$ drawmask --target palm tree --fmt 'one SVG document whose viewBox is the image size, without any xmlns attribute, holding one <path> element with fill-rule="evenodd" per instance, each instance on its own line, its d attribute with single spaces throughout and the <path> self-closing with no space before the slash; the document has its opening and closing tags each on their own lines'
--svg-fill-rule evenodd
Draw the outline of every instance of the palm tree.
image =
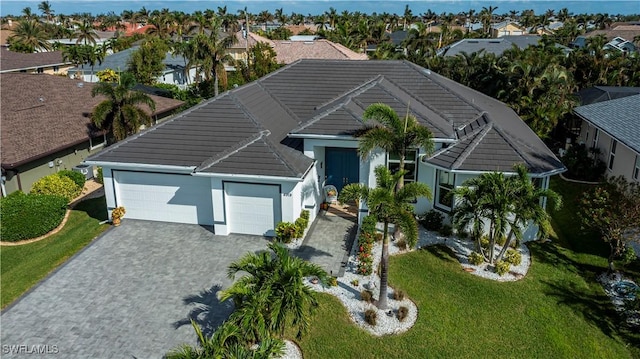
<svg viewBox="0 0 640 359">
<path fill-rule="evenodd" d="M 132 134 L 137 133 L 141 125 L 152 125 L 152 119 L 150 115 L 138 106 L 145 104 L 153 111 L 155 111 L 155 102 L 147 95 L 138 91 L 130 91 L 135 84 L 134 78 L 128 74 L 122 74 L 119 85 L 113 86 L 112 84 L 103 82 L 96 84 L 92 91 L 92 96 L 102 95 L 108 98 L 95 107 L 91 116 L 92 123 L 98 128 L 112 133 L 116 140 L 121 140 Z"/>
<path fill-rule="evenodd" d="M 361 157 L 365 160 L 376 148 L 380 148 L 390 154 L 398 155 L 400 163 L 399 171 L 404 172 L 405 168 L 405 162 L 407 153 L 421 147 L 426 153 L 430 153 L 434 150 L 433 136 L 431 132 L 427 127 L 420 124 L 414 116 L 410 114 L 408 110 L 406 116 L 402 120 L 398 115 L 390 106 L 380 103 L 369 105 L 363 115 L 363 121 L 374 120 L 378 122 L 375 126 L 363 128 L 357 135 L 359 141 L 358 146 L 358 151 Z M 404 178 L 400 178 L 398 182 L 398 190 L 404 185 Z"/>
<path fill-rule="evenodd" d="M 299 258 L 291 256 L 287 248 L 277 243 L 271 243 L 268 247 L 270 252 L 266 251 L 258 254 L 250 253 L 230 265 L 228 269 L 228 276 L 233 279 L 240 271 L 248 274 L 235 281 L 233 285 L 221 293 L 220 300 L 233 299 L 236 309 L 229 319 L 239 325 L 244 331 L 245 338 L 251 342 L 258 342 L 271 337 L 283 337 L 285 329 L 291 326 L 296 327 L 298 339 L 308 330 L 310 317 L 318 303 L 315 292 L 303 282 L 305 277 L 316 276 L 322 283 L 326 283 L 327 273 L 317 265 L 305 261 Z"/>
<path fill-rule="evenodd" d="M 361 183 L 352 183 L 344 187 L 339 196 L 339 202 L 347 202 L 358 200 L 367 205 L 371 215 L 375 217 L 377 221 L 383 223 L 383 243 L 380 267 L 380 286 L 379 299 L 377 305 L 378 309 L 387 309 L 387 303 L 389 254 L 389 225 L 394 223 L 405 233 L 407 242 L 412 249 L 415 245 L 418 237 L 418 225 L 413 212 L 412 202 L 419 197 L 431 198 L 431 192 L 427 184 L 416 182 L 409 183 L 397 190 L 397 186 L 406 172 L 400 171 L 394 174 L 383 165 L 375 168 L 376 187 L 371 189 Z"/>
<path fill-rule="evenodd" d="M 558 210 L 561 205 L 561 200 L 559 195 L 552 190 L 548 189 L 537 188 L 529 177 L 526 166 L 519 164 L 514 167 L 516 171 L 516 175 L 510 178 L 514 190 L 515 196 L 513 197 L 512 212 L 513 219 L 509 221 L 510 230 L 505 243 L 501 251 L 497 256 L 496 261 L 501 260 L 513 238 L 520 240 L 522 237 L 522 230 L 531 224 L 538 226 L 538 238 L 545 238 L 548 234 L 550 227 L 550 216 L 541 203 L 543 198 L 548 199 L 554 206 L 554 210 Z"/>
<path fill-rule="evenodd" d="M 464 232 L 469 229 L 471 230 L 471 239 L 476 241 L 476 248 L 486 259 L 487 257 L 481 243 L 481 238 L 484 231 L 484 212 L 483 201 L 486 199 L 481 191 L 485 189 L 479 185 L 479 178 L 475 177 L 465 182 L 465 185 L 454 189 L 449 193 L 456 199 L 454 209 L 452 213 L 452 223 L 458 232 Z"/>
<path fill-rule="evenodd" d="M 192 319 L 191 323 L 197 337 L 199 347 L 197 348 L 185 344 L 173 350 L 166 355 L 166 359 L 194 359 L 199 358 L 203 359 L 216 358 L 242 358 L 265 359 L 281 356 L 284 352 L 284 342 L 281 340 L 268 338 L 259 342 L 256 346 L 249 346 L 242 334 L 240 328 L 230 321 L 226 321 L 219 327 L 216 330 L 211 337 L 206 337 L 199 326 Z"/>
<path fill-rule="evenodd" d="M 25 20 L 35 20 L 36 18 L 35 14 L 33 14 L 31 8 L 29 7 L 25 7 L 22 11 L 23 17 L 24 15 Z"/>
<path fill-rule="evenodd" d="M 93 26 L 89 20 L 86 19 L 79 23 L 75 34 L 77 37 L 76 44 L 81 44 L 88 45 L 89 43 L 96 44 L 98 36 L 93 27 Z"/>
<path fill-rule="evenodd" d="M 38 3 L 38 8 L 43 14 L 46 18 L 48 22 L 52 20 L 52 16 L 54 11 L 52 10 L 51 3 L 48 1 L 42 1 L 39 5 Z"/>
<path fill-rule="evenodd" d="M 220 19 L 214 18 L 208 23 L 209 35 L 202 33 L 195 36 L 191 41 L 192 51 L 190 51 L 192 56 L 189 67 L 197 67 L 196 77 L 199 78 L 202 74 L 207 82 L 213 79 L 214 91 L 214 95 L 217 96 L 219 92 L 219 79 L 221 75 L 226 77 L 226 72 L 224 68 L 224 63 L 232 61 L 232 57 L 227 53 L 227 49 L 238 40 L 235 36 L 222 36 L 219 31 L 221 26 Z"/>
<path fill-rule="evenodd" d="M 47 41 L 48 36 L 39 22 L 35 20 L 25 20 L 19 22 L 12 36 L 8 39 L 12 50 L 17 51 L 30 53 L 39 50 L 47 50 L 51 49 L 51 44 Z"/>
</svg>

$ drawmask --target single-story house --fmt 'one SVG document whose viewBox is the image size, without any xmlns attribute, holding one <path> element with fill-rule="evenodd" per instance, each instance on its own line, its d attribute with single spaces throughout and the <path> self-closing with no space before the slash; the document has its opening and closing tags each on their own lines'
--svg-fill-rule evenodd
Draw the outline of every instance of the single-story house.
<svg viewBox="0 0 640 359">
<path fill-rule="evenodd" d="M 91 90 L 94 85 L 60 76 L 55 76 L 19 73 L 0 74 L 1 90 L 1 113 L 0 111 L 2 187 L 2 196 L 20 190 L 26 192 L 30 191 L 32 184 L 42 177 L 64 169 L 71 170 L 90 155 L 103 148 L 106 142 L 104 133 L 95 130 L 90 124 L 90 114 L 95 106 L 102 101 L 104 97 L 91 97 Z M 150 95 L 156 103 L 156 110 L 152 115 L 156 119 L 161 119 L 166 117 L 183 104 L 181 101 Z"/>
<path fill-rule="evenodd" d="M 127 70 L 129 60 L 133 53 L 139 49 L 139 46 L 132 47 L 112 54 L 105 57 L 102 63 L 96 64 L 92 68 L 90 64 L 85 64 L 79 68 L 73 67 L 69 69 L 68 74 L 71 77 L 80 78 L 87 82 L 99 82 L 97 72 L 107 69 L 111 69 L 117 72 Z M 162 74 L 157 79 L 157 83 L 171 84 L 176 85 L 181 88 L 185 88 L 190 84 L 195 83 L 196 68 L 194 67 L 187 71 L 186 66 L 188 61 L 181 55 L 175 55 L 169 52 L 163 61 L 165 67 Z"/>
<path fill-rule="evenodd" d="M 367 54 L 358 53 L 340 44 L 324 39 L 319 39 L 316 35 L 302 36 L 293 36 L 288 40 L 271 40 L 250 31 L 245 39 L 241 30 L 235 34 L 237 42 L 226 51 L 236 60 L 241 60 L 246 62 L 247 56 L 247 40 L 248 42 L 248 47 L 253 47 L 259 42 L 266 43 L 273 48 L 276 54 L 276 63 L 289 64 L 301 59 L 351 60 L 368 60 Z"/>
<path fill-rule="evenodd" d="M 536 35 L 508 35 L 493 39 L 484 39 L 480 38 L 476 39 L 469 38 L 461 40 L 438 50 L 436 55 L 443 56 L 454 56 L 465 53 L 470 54 L 482 51 L 482 54 L 493 54 L 499 57 L 507 50 L 511 49 L 515 46 L 522 50 L 526 49 L 530 46 L 535 46 L 540 45 L 543 37 Z M 555 44 L 566 53 L 572 50 L 560 44 Z"/>
<path fill-rule="evenodd" d="M 451 213 L 453 202 L 446 194 L 466 180 L 488 171 L 512 172 L 514 163 L 523 163 L 541 186 L 548 186 L 549 177 L 565 170 L 564 166 L 514 111 L 503 103 L 407 61 L 368 61 L 300 60 L 260 79 L 206 101 L 149 130 L 131 137 L 88 158 L 84 163 L 102 166 L 108 210 L 124 205 L 128 218 L 198 224 L 212 227 L 216 234 L 240 233 L 271 236 L 278 221 L 294 222 L 304 209 L 311 211 L 311 221 L 315 218 L 324 199 L 324 185 L 334 185 L 340 192 L 347 183 L 361 183 L 375 187 L 374 167 L 381 165 L 398 168 L 398 157 L 378 150 L 365 160 L 357 153 L 358 141 L 353 132 L 363 127 L 362 116 L 365 109 L 373 103 L 386 103 L 403 116 L 408 110 L 434 133 L 436 149 L 432 155 L 417 147 L 406 161 L 406 181 L 418 181 L 428 184 L 434 191 L 434 200 L 420 199 L 414 204 L 417 214 L 434 208 L 445 213 Z M 361 214 L 368 210 L 362 206 Z"/>
<path fill-rule="evenodd" d="M 512 21 L 503 21 L 503 22 L 491 24 L 491 36 L 494 38 L 498 38 L 503 36 L 512 35 L 524 35 L 528 33 L 525 28 L 521 26 L 517 23 Z"/>
<path fill-rule="evenodd" d="M 72 67 L 71 62 L 64 60 L 61 51 L 26 53 L 22 53 L 11 51 L 6 47 L 0 46 L 0 73 L 10 73 L 12 72 L 58 74 L 63 75 L 67 73 L 68 69 Z"/>
<path fill-rule="evenodd" d="M 593 147 L 600 149 L 600 157 L 605 163 L 607 167 L 606 174 L 610 176 L 623 176 L 629 181 L 640 182 L 640 93 L 610 100 L 597 102 L 587 105 L 576 107 L 573 112 L 582 119 L 581 131 L 579 141 Z"/>
</svg>

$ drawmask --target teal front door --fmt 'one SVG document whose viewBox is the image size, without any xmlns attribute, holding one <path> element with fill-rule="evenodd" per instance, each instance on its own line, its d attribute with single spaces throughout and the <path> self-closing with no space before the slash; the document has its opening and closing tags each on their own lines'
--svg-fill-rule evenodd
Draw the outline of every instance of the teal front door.
<svg viewBox="0 0 640 359">
<path fill-rule="evenodd" d="M 359 182 L 359 158 L 356 149 L 340 148 L 326 148 L 325 153 L 326 169 L 325 173 L 326 177 L 326 185 L 334 185 L 339 193 L 346 184 Z"/>
</svg>

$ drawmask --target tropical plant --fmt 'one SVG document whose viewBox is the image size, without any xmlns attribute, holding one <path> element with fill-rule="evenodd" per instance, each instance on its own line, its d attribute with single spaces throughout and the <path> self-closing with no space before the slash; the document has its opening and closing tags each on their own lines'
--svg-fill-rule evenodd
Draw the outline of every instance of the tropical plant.
<svg viewBox="0 0 640 359">
<path fill-rule="evenodd" d="M 164 61 L 169 48 L 164 40 L 157 38 L 151 38 L 146 41 L 134 52 L 131 55 L 128 62 L 128 69 L 134 76 L 137 82 L 147 85 L 152 85 L 157 82 L 157 78 L 162 75 L 165 69 Z"/>
<path fill-rule="evenodd" d="M 220 299 L 225 300 L 232 299 L 237 309 L 230 315 L 230 320 L 240 327 L 243 331 L 247 341 L 255 343 L 271 337 L 283 337 L 285 329 L 293 327 L 297 330 L 297 338 L 301 337 L 309 328 L 310 317 L 318 303 L 315 292 L 304 283 L 304 278 L 313 276 L 318 278 L 323 284 L 327 283 L 328 277 L 326 272 L 319 266 L 290 255 L 288 249 L 277 243 L 269 243 L 269 250 L 258 254 L 250 253 L 230 265 L 227 274 L 232 280 L 240 271 L 248 274 L 235 281 L 229 288 L 221 292 Z"/>
<path fill-rule="evenodd" d="M 235 36 L 223 36 L 220 31 L 221 23 L 220 19 L 215 18 L 206 23 L 206 26 L 209 30 L 209 35 L 203 32 L 196 35 L 190 42 L 189 61 L 188 68 L 196 67 L 196 78 L 199 79 L 202 75 L 205 81 L 209 82 L 213 80 L 214 96 L 218 96 L 220 77 L 223 81 L 223 85 L 226 85 L 226 71 L 224 67 L 224 62 L 230 62 L 234 59 L 227 53 L 227 48 L 237 41 Z"/>
<path fill-rule="evenodd" d="M 405 172 L 405 162 L 408 152 L 420 147 L 427 153 L 431 153 L 434 148 L 433 136 L 430 130 L 425 126 L 419 123 L 416 118 L 407 111 L 406 115 L 402 120 L 398 115 L 389 105 L 379 103 L 368 106 L 363 115 L 363 121 L 375 120 L 379 123 L 378 125 L 368 126 L 360 130 L 356 135 L 358 139 L 358 151 L 364 160 L 377 148 L 381 148 L 388 153 L 399 156 L 399 172 Z M 400 177 L 397 183 L 397 189 L 403 188 L 404 183 L 404 177 Z"/>
<path fill-rule="evenodd" d="M 38 8 L 46 18 L 48 20 L 46 21 L 51 21 L 53 16 L 54 11 L 53 10 L 49 1 L 42 1 L 42 2 L 38 4 Z"/>
<path fill-rule="evenodd" d="M 512 219 L 509 220 L 509 233 L 506 238 L 506 242 L 502 246 L 501 252 L 497 256 L 496 261 L 500 261 L 510 246 L 513 239 L 522 240 L 523 232 L 529 225 L 533 225 L 538 228 L 537 235 L 539 239 L 544 239 L 548 234 L 551 228 L 550 216 L 546 209 L 542 206 L 541 201 L 544 201 L 552 205 L 552 210 L 559 210 L 562 204 L 561 197 L 554 190 L 540 188 L 535 185 L 529 176 L 526 167 L 521 164 L 514 166 L 516 175 L 509 178 L 510 184 L 513 188 L 510 193 L 513 193 L 511 208 L 511 215 Z"/>
<path fill-rule="evenodd" d="M 96 46 L 98 36 L 92 24 L 89 20 L 85 19 L 77 25 L 77 28 L 75 33 L 76 39 L 76 44 L 82 44 L 87 45 L 90 43 Z"/>
<path fill-rule="evenodd" d="M 9 48 L 10 50 L 18 52 L 31 53 L 40 50 L 51 50 L 51 44 L 46 40 L 49 38 L 48 34 L 44 31 L 43 26 L 37 20 L 24 20 L 19 22 L 17 27 L 16 27 L 12 36 L 8 38 Z"/>
<path fill-rule="evenodd" d="M 279 339 L 266 338 L 255 345 L 247 343 L 244 338 L 240 329 L 232 322 L 226 321 L 219 327 L 216 330 L 211 337 L 206 337 L 202 330 L 196 322 L 191 320 L 192 326 L 196 334 L 198 344 L 197 348 L 184 344 L 170 351 L 165 357 L 168 359 L 200 359 L 223 358 L 266 359 L 283 355 L 285 346 L 283 341 Z"/>
<path fill-rule="evenodd" d="M 583 227 L 593 230 L 600 234 L 602 240 L 610 245 L 610 253 L 608 259 L 610 272 L 614 270 L 614 260 L 622 255 L 629 242 L 633 240 L 640 241 L 640 230 L 637 226 L 640 222 L 640 184 L 636 182 L 628 182 L 623 176 L 607 178 L 606 182 L 589 191 L 585 192 L 580 200 L 580 209 L 579 213 Z"/>
<path fill-rule="evenodd" d="M 132 134 L 137 133 L 141 125 L 152 125 L 152 117 L 139 106 L 144 105 L 149 107 L 151 111 L 155 111 L 155 102 L 147 95 L 141 92 L 131 90 L 136 82 L 130 74 L 125 73 L 121 76 L 120 83 L 115 86 L 113 84 L 102 82 L 98 83 L 92 90 L 92 96 L 102 95 L 108 98 L 95 107 L 91 115 L 91 119 L 93 123 L 97 128 L 105 130 L 112 134 L 116 140 L 121 140 Z"/>
<path fill-rule="evenodd" d="M 371 188 L 359 183 L 347 184 L 339 195 L 339 202 L 353 201 L 357 199 L 368 206 L 371 216 L 375 217 L 377 221 L 383 223 L 383 242 L 380 266 L 380 293 L 377 308 L 387 309 L 389 247 L 389 225 L 394 224 L 402 229 L 410 248 L 415 247 L 418 237 L 418 225 L 413 212 L 412 202 L 419 197 L 431 198 L 431 191 L 427 185 L 417 182 L 411 182 L 398 189 L 397 185 L 406 172 L 402 171 L 393 174 L 383 165 L 375 168 L 376 188 Z"/>
</svg>

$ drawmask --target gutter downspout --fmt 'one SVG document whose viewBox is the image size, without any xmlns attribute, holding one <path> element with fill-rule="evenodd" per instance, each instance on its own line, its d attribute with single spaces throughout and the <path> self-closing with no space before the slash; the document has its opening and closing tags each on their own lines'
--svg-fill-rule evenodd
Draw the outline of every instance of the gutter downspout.
<svg viewBox="0 0 640 359">
<path fill-rule="evenodd" d="M 7 195 L 5 184 L 6 178 L 6 176 L 2 175 L 0 179 L 0 188 L 2 197 L 6 197 Z"/>
</svg>

